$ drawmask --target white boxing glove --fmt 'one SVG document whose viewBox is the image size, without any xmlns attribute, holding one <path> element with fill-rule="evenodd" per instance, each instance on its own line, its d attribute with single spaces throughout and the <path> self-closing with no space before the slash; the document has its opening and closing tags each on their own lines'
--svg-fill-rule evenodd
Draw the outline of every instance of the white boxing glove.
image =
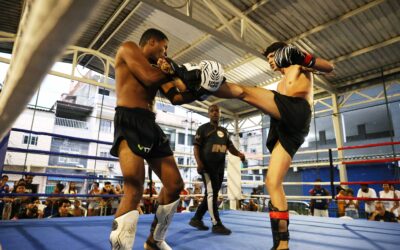
<svg viewBox="0 0 400 250">
<path fill-rule="evenodd" d="M 201 69 L 201 81 L 200 86 L 204 89 L 210 92 L 214 92 L 218 90 L 220 86 L 224 83 L 226 79 L 224 76 L 224 70 L 222 66 L 219 62 L 207 60 L 202 60 L 199 65 Z"/>
</svg>

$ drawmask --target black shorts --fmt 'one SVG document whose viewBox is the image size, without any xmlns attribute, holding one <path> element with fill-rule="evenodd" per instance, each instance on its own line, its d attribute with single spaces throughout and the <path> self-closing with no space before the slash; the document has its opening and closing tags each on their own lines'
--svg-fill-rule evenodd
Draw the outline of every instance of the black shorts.
<svg viewBox="0 0 400 250">
<path fill-rule="evenodd" d="M 281 94 L 275 91 L 271 91 L 275 94 L 274 99 L 280 113 L 281 118 L 279 121 L 271 116 L 270 128 L 266 145 L 271 153 L 278 140 L 292 158 L 303 143 L 309 132 L 311 119 L 311 108 L 309 103 L 305 99 L 298 97 L 292 97 Z"/>
<path fill-rule="evenodd" d="M 157 158 L 161 158 L 173 155 L 173 153 L 170 147 L 169 140 L 160 127 L 155 123 L 155 114 L 148 110 L 140 108 L 136 108 L 116 107 L 116 111 L 114 119 L 114 142 L 110 152 L 111 155 L 118 157 L 118 151 L 120 142 L 125 139 L 127 142 L 132 152 L 146 159 Z"/>
</svg>

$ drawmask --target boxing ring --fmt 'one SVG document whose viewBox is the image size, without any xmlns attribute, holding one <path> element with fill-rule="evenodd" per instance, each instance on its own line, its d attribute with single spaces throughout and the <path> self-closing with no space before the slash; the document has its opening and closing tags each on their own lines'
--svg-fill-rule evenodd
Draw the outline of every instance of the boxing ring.
<svg viewBox="0 0 400 250">
<path fill-rule="evenodd" d="M 112 224 L 113 216 L 95 216 L 93 217 L 58 218 L 32 220 L 24 219 L 0 222 L 0 243 L 3 249 L 109 249 L 108 239 Z M 357 219 L 352 220 L 324 217 L 316 217 L 300 215 L 290 215 L 290 249 L 396 249 L 400 241 L 400 223 L 386 223 Z M 225 225 L 232 230 L 232 234 L 228 236 L 222 236 L 211 233 L 211 230 L 205 231 L 199 231 L 188 225 L 193 212 L 176 213 L 167 235 L 167 242 L 175 249 L 266 249 L 273 245 L 268 212 L 254 212 L 229 210 L 221 212 L 221 217 Z M 154 218 L 153 214 L 140 215 L 134 249 L 142 249 L 149 232 L 150 225 Z M 343 182 L 333 181 L 333 176 L 330 182 L 285 182 L 284 185 L 295 185 L 308 186 L 317 184 L 330 186 L 337 185 L 380 184 L 385 183 L 400 184 L 398 180 Z M 41 173 L 10 171 L 5 171 L 2 173 L 20 175 L 29 174 L 52 177 L 56 176 L 77 179 L 89 179 L 122 181 L 122 178 L 113 178 L 82 175 Z M 113 197 L 121 195 L 56 194 L 40 194 L 7 194 L 7 196 L 32 196 L 49 197 L 54 196 L 77 197 Z M 10 151 L 38 154 L 53 154 L 54 152 L 31 150 L 21 150 L 10 147 Z M 287 196 L 288 200 L 310 200 L 312 196 Z M 269 195 L 243 195 L 243 199 L 250 198 L 261 198 L 268 199 Z M 333 199 L 350 200 L 371 200 L 367 198 L 345 197 L 336 198 Z M 33 133 L 56 137 L 65 136 L 45 132 L 31 131 Z M 80 156 L 88 159 L 103 160 L 116 159 L 93 156 Z M 363 161 L 393 161 L 389 157 L 381 159 L 369 159 Z M 78 155 L 57 152 L 57 155 L 77 157 Z M 204 219 L 206 226 L 210 224 L 210 219 L 207 213 Z M 377 198 L 372 200 L 398 200 L 400 199 Z M 89 140 L 81 138 L 66 136 L 70 139 L 81 140 Z M 103 141 L 90 140 L 90 142 L 109 144 Z M 353 162 L 360 163 L 361 160 L 353 161 L 343 159 L 342 161 Z M 14 129 L 14 132 L 28 132 L 24 130 Z M 341 161 L 331 159 L 327 164 Z M 333 198 L 330 196 L 322 196 L 318 198 Z M 366 145 L 361 145 L 357 147 L 366 147 Z M 247 180 L 241 183 L 249 183 Z"/>
<path fill-rule="evenodd" d="M 0 225 L 0 241 L 4 250 L 15 249 L 38 249 L 42 250 L 61 249 L 111 249 L 108 240 L 113 217 L 107 216 L 105 217 L 70 218 L 59 218 L 36 220 L 3 221 Z M 290 249 L 324 249 L 328 250 L 347 249 L 358 250 L 373 249 L 386 250 L 397 249 L 400 242 L 400 225 L 396 223 L 385 223 L 362 220 L 344 220 L 333 218 L 320 218 L 308 216 L 291 216 L 290 225 L 291 238 L 290 243 Z M 268 213 L 262 213 L 239 211 L 222 211 L 221 215 L 225 225 L 229 227 L 233 233 L 228 236 L 221 236 L 213 234 L 209 231 L 198 231 L 187 224 L 193 215 L 192 213 L 180 213 L 175 215 L 167 235 L 167 241 L 173 249 L 179 250 L 192 249 L 213 249 L 217 250 L 224 249 L 268 249 L 272 244 L 272 239 Z M 154 215 L 140 215 L 134 249 L 143 249 L 143 245 L 147 237 Z M 204 221 L 210 221 L 207 214 Z"/>
</svg>

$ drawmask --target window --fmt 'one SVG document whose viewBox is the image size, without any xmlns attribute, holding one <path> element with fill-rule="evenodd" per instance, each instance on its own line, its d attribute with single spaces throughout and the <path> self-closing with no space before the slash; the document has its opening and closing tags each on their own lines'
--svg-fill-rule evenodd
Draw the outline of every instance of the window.
<svg viewBox="0 0 400 250">
<path fill-rule="evenodd" d="M 178 133 L 178 144 L 184 145 L 185 143 L 185 134 L 183 133 Z"/>
<path fill-rule="evenodd" d="M 37 146 L 38 142 L 38 136 L 32 135 L 24 135 L 23 138 L 23 144 L 28 144 Z"/>
<path fill-rule="evenodd" d="M 179 165 L 183 165 L 184 163 L 184 158 L 182 157 L 178 157 L 178 161 L 177 159 Z"/>
<path fill-rule="evenodd" d="M 112 121 L 110 120 L 105 120 L 101 119 L 100 122 L 100 131 L 103 132 L 107 133 L 111 133 L 111 129 Z"/>
<path fill-rule="evenodd" d="M 100 157 L 110 157 L 110 155 L 108 151 L 104 151 L 100 152 Z"/>
<path fill-rule="evenodd" d="M 194 135 L 188 135 L 188 145 L 191 146 L 195 144 L 193 144 L 194 142 Z"/>
<path fill-rule="evenodd" d="M 99 88 L 98 90 L 98 94 L 108 96 L 110 95 L 110 91 L 102 88 Z"/>
</svg>

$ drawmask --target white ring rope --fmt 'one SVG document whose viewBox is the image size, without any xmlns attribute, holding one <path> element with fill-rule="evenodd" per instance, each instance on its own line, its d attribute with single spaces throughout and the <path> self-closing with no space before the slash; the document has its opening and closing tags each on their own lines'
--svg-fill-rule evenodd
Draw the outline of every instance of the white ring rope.
<svg viewBox="0 0 400 250">
<path fill-rule="evenodd" d="M 36 0 L 32 1 L 26 1 L 25 10 L 20 25 L 9 69 L 5 80 L 5 84 L 0 97 L 0 141 L 10 129 L 12 125 L 25 108 L 46 74 L 52 66 L 57 57 L 61 54 L 66 46 L 73 41 L 82 26 L 101 5 L 105 1 L 89 0 L 82 1 L 66 0 Z"/>
</svg>

